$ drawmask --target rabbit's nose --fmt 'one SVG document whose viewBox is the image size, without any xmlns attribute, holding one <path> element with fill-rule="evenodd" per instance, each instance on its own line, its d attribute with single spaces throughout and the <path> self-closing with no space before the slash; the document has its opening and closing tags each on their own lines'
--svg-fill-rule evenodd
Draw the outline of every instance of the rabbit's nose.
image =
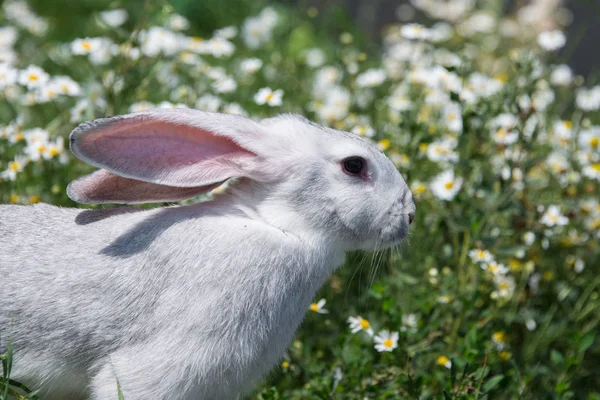
<svg viewBox="0 0 600 400">
<path fill-rule="evenodd" d="M 412 224 L 413 220 L 414 220 L 415 214 L 414 212 L 409 212 L 408 214 L 409 220 L 409 224 Z"/>
</svg>

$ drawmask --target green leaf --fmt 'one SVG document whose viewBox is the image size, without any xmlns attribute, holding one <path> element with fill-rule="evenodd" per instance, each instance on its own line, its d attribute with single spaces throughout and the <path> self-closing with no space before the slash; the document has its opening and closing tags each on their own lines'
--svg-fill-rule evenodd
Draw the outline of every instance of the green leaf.
<svg viewBox="0 0 600 400">
<path fill-rule="evenodd" d="M 308 24 L 302 24 L 294 29 L 289 35 L 288 44 L 288 51 L 290 55 L 295 58 L 301 55 L 304 50 L 314 47 L 316 40 L 313 30 L 312 26 Z"/>
<path fill-rule="evenodd" d="M 589 333 L 582 338 L 579 344 L 579 352 L 583 353 L 584 352 L 588 350 L 594 342 L 595 338 L 595 336 L 593 333 Z"/>
<path fill-rule="evenodd" d="M 558 365 L 563 365 L 564 363 L 564 359 L 563 355 L 559 352 L 555 350 L 551 350 L 551 360 L 553 364 Z"/>
<path fill-rule="evenodd" d="M 498 375 L 492 377 L 485 382 L 483 386 L 483 391 L 488 392 L 492 390 L 498 386 L 500 382 L 504 379 L 504 375 Z"/>
<path fill-rule="evenodd" d="M 399 281 L 404 283 L 408 285 L 414 285 L 420 282 L 419 281 L 416 277 L 402 272 L 397 272 L 396 275 L 397 276 Z"/>
</svg>

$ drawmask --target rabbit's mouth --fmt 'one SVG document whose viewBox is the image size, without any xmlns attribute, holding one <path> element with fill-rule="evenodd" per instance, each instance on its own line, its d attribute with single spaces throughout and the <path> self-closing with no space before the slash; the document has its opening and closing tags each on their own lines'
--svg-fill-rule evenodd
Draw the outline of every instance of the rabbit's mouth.
<svg viewBox="0 0 600 400">
<path fill-rule="evenodd" d="M 379 246 L 383 248 L 387 248 L 395 246 L 401 243 L 406 237 L 409 231 L 409 226 L 415 213 L 403 213 L 399 212 L 396 214 L 391 214 L 389 223 L 380 231 L 379 240 Z"/>
<path fill-rule="evenodd" d="M 416 207 L 412 199 L 412 196 L 409 191 L 402 191 L 401 195 L 397 197 L 387 213 L 386 219 L 384 225 L 379 234 L 379 242 L 382 247 L 392 247 L 399 244 L 408 234 L 410 225 L 414 219 Z"/>
</svg>

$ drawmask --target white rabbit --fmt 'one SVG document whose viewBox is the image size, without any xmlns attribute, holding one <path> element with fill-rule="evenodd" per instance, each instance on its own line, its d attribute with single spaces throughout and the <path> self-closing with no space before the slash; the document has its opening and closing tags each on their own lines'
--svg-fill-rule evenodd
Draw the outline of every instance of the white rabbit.
<svg viewBox="0 0 600 400">
<path fill-rule="evenodd" d="M 210 201 L 190 205 L 148 209 L 123 208 L 84 210 L 42 205 L 0 207 L 0 352 L 11 339 L 14 347 L 13 378 L 42 390 L 41 399 L 91 398 L 97 400 L 117 399 L 117 379 L 126 400 L 233 399 L 245 395 L 280 360 L 318 289 L 351 249 L 380 249 L 398 244 L 406 235 L 415 210 L 411 192 L 392 162 L 378 149 L 356 135 L 322 127 L 295 115 L 285 115 L 256 122 L 242 117 L 180 109 L 157 109 L 80 124 L 71 134 L 71 149 L 79 158 L 102 169 L 69 184 L 67 195 L 79 203 L 138 203 L 180 200 L 208 191 L 231 178 L 240 178 L 227 190 Z"/>
</svg>

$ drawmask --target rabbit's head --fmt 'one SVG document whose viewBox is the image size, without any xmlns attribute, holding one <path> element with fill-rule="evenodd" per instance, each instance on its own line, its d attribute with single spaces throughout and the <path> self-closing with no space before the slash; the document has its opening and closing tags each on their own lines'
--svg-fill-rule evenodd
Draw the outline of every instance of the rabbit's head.
<svg viewBox="0 0 600 400">
<path fill-rule="evenodd" d="M 387 247 L 398 243 L 405 237 L 416 210 L 409 188 L 391 161 L 372 144 L 356 135 L 319 126 L 299 116 L 285 115 L 256 122 L 239 116 L 210 113 L 187 109 L 156 109 L 137 113 L 87 122 L 76 128 L 71 135 L 71 149 L 80 159 L 103 169 L 70 183 L 67 193 L 73 200 L 84 203 L 137 203 L 181 200 L 211 190 L 230 178 L 242 178 L 231 192 L 258 218 L 284 231 L 307 237 L 327 238 L 345 249 L 370 249 Z"/>
</svg>

